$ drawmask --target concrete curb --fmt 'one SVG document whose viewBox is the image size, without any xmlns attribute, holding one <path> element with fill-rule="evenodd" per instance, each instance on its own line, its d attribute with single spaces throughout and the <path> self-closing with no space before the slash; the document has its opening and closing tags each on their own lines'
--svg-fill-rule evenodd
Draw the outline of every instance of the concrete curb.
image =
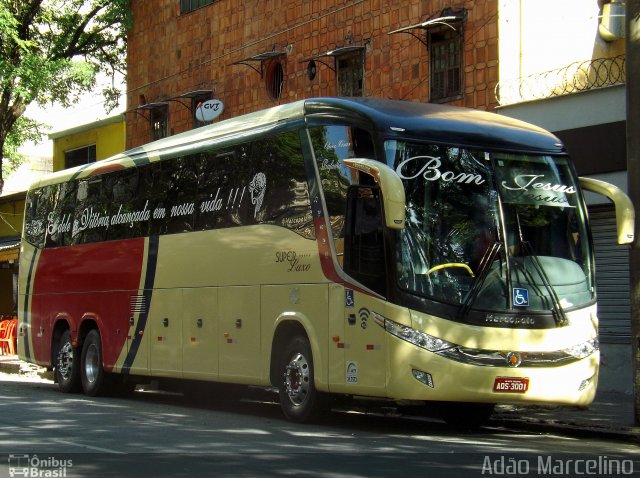
<svg viewBox="0 0 640 478">
<path fill-rule="evenodd" d="M 44 368 L 37 365 L 28 363 L 20 360 L 15 356 L 0 356 L 0 372 L 13 374 L 26 375 L 36 375 L 43 379 L 53 380 L 53 371 L 48 371 Z"/>
</svg>

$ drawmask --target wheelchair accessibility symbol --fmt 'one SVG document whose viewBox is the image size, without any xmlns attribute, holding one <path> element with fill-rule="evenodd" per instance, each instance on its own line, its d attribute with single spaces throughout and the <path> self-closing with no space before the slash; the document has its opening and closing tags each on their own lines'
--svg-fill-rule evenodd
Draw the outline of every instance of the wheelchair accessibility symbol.
<svg viewBox="0 0 640 478">
<path fill-rule="evenodd" d="M 523 288 L 513 288 L 513 302 L 514 306 L 523 307 L 528 307 L 529 305 L 528 290 Z"/>
<path fill-rule="evenodd" d="M 346 289 L 345 292 L 345 307 L 354 307 L 355 302 L 354 301 L 354 291 L 351 289 Z"/>
</svg>

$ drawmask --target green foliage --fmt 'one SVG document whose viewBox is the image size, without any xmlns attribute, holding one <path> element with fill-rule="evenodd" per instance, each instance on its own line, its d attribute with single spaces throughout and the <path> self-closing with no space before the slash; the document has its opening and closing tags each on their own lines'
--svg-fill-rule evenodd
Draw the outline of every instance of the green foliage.
<svg viewBox="0 0 640 478">
<path fill-rule="evenodd" d="M 28 139 L 29 132 L 41 130 L 26 126 L 30 123 L 18 123 L 28 105 L 34 101 L 41 105 L 56 102 L 68 107 L 77 102 L 81 94 L 91 91 L 95 86 L 97 73 L 103 72 L 113 76 L 117 73 L 124 73 L 126 65 L 126 33 L 131 21 L 129 0 L 0 0 L 0 164 L 4 156 L 15 162 L 17 146 Z M 114 87 L 104 90 L 107 112 L 116 107 L 119 93 Z"/>
<path fill-rule="evenodd" d="M 4 148 L 4 160 L 2 164 L 2 177 L 5 177 L 15 171 L 26 159 L 18 150 L 23 143 L 28 141 L 36 143 L 40 141 L 46 133 L 49 128 L 48 126 L 26 117 L 22 116 L 16 122 L 6 138 Z"/>
</svg>

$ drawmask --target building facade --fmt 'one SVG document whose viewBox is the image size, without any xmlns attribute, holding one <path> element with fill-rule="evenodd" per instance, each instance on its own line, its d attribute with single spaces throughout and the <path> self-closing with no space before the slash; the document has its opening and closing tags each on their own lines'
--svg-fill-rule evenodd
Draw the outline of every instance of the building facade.
<svg viewBox="0 0 640 478">
<path fill-rule="evenodd" d="M 498 21 L 497 0 L 460 1 L 432 0 L 370 0 L 324 1 L 284 0 L 233 2 L 222 0 L 160 0 L 156 1 L 132 0 L 133 25 L 129 33 L 128 48 L 127 147 L 132 148 L 161 137 L 185 131 L 200 125 L 196 113 L 199 105 L 211 98 L 218 99 L 225 109 L 218 118 L 223 119 L 308 97 L 327 96 L 364 96 L 448 103 L 492 111 L 497 104 L 494 92 L 498 77 Z"/>
<path fill-rule="evenodd" d="M 9 316 L 16 314 L 17 296 L 18 260 L 20 246 L 20 239 L 24 214 L 25 192 L 19 192 L 0 196 L 0 215 L 2 219 L 0 223 L 0 316 Z"/>
<path fill-rule="evenodd" d="M 53 141 L 53 172 L 105 159 L 125 150 L 126 142 L 126 136 L 125 117 L 122 113 L 114 116 L 66 130 L 50 134 L 49 138 Z"/>
</svg>

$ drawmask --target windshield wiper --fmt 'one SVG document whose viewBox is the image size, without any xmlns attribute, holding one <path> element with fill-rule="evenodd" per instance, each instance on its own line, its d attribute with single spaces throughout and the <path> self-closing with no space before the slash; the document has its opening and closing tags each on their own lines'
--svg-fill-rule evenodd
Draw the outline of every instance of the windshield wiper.
<svg viewBox="0 0 640 478">
<path fill-rule="evenodd" d="M 504 247 L 503 243 L 499 241 L 495 241 L 487 250 L 483 256 L 478 267 L 477 273 L 477 277 L 471 289 L 465 298 L 459 312 L 459 317 L 465 319 L 468 314 L 471 307 L 475 301 L 489 273 L 490 267 L 493 263 L 497 255 L 501 252 Z"/>
<path fill-rule="evenodd" d="M 519 214 L 516 211 L 516 221 L 518 228 L 519 237 L 523 252 L 523 256 L 529 257 L 534 268 L 541 279 L 542 283 L 551 299 L 552 310 L 556 324 L 559 326 L 564 326 L 569 324 L 568 320 L 555 289 L 549 280 L 536 252 L 530 242 L 525 240 L 522 231 Z M 523 260 L 523 267 L 526 267 Z"/>
<path fill-rule="evenodd" d="M 560 300 L 553 286 L 550 282 L 546 274 L 543 266 L 530 243 L 527 241 L 521 241 L 521 243 L 525 256 L 530 258 L 531 263 L 541 279 L 542 283 L 546 290 L 551 300 L 552 311 L 554 316 L 555 321 L 558 326 L 563 326 L 568 325 L 568 319 L 560 302 Z M 523 261 L 523 267 L 525 264 Z"/>
</svg>

